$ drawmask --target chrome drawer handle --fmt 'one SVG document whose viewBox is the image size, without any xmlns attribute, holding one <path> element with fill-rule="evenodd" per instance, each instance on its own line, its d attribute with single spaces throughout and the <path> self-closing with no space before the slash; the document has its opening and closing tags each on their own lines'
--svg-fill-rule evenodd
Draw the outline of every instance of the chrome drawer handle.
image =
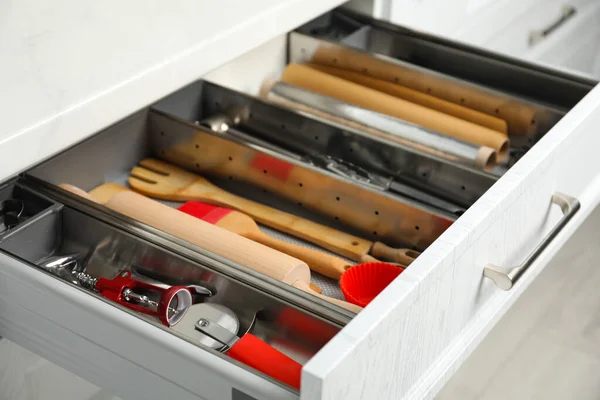
<svg viewBox="0 0 600 400">
<path fill-rule="evenodd" d="M 523 262 L 521 265 L 512 268 L 508 270 L 491 264 L 487 264 L 484 269 L 484 276 L 494 281 L 498 287 L 504 290 L 510 290 L 519 279 L 533 263 L 542 252 L 561 231 L 576 213 L 580 208 L 580 202 L 575 198 L 558 192 L 552 195 L 552 203 L 558 205 L 563 213 L 563 216 L 557 224 L 547 235 L 542 241 Z"/>
<path fill-rule="evenodd" d="M 576 11 L 575 7 L 569 5 L 565 5 L 561 7 L 561 14 L 558 20 L 557 20 L 544 29 L 536 30 L 531 31 L 529 35 L 529 47 L 534 46 L 548 36 L 575 15 Z"/>
</svg>

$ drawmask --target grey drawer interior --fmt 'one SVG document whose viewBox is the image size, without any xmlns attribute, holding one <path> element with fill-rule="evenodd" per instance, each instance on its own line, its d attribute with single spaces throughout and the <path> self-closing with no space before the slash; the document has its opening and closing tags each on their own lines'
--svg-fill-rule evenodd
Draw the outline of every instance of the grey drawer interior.
<svg viewBox="0 0 600 400">
<path fill-rule="evenodd" d="M 1 225 L 2 229 L 0 232 L 0 240 L 5 237 L 10 236 L 16 230 L 33 223 L 47 214 L 61 206 L 49 198 L 38 193 L 24 186 L 15 179 L 13 179 L 0 187 L 0 204 L 2 204 L 2 214 L 8 212 L 18 216 L 18 219 L 13 221 L 17 225 L 11 225 L 11 220 L 3 221 Z"/>
<path fill-rule="evenodd" d="M 18 227 L 9 235 L 0 240 L 0 250 L 22 260 L 30 266 L 48 273 L 37 265 L 48 256 L 78 253 L 81 257 L 83 270 L 94 277 L 111 279 L 124 270 L 131 271 L 133 279 L 166 288 L 177 285 L 202 285 L 214 292 L 211 297 L 195 296 L 194 304 L 201 302 L 219 304 L 229 308 L 236 314 L 240 322 L 239 336 L 251 328 L 253 334 L 298 362 L 303 364 L 340 330 L 340 325 L 324 320 L 292 306 L 272 295 L 240 282 L 207 263 L 194 262 L 99 220 L 81 211 L 62 205 L 28 223 Z M 78 287 L 126 312 L 132 313 L 150 323 L 170 331 L 171 329 L 160 324 L 157 318 L 140 313 L 108 300 L 89 289 L 78 285 Z M 198 343 L 183 334 L 172 331 L 177 336 L 217 354 L 210 346 L 211 340 L 206 343 Z M 144 294 L 157 302 L 156 292 L 149 291 Z"/>
</svg>

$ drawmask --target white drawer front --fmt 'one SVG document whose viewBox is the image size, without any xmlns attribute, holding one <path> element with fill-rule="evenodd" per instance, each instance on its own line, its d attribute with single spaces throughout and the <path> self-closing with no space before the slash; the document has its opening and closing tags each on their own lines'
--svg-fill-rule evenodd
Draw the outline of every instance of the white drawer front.
<svg viewBox="0 0 600 400">
<path fill-rule="evenodd" d="M 461 400 L 513 398 L 523 398 L 524 392 L 528 398 L 561 399 L 592 399 L 597 395 L 598 367 L 598 348 L 597 319 L 599 299 L 596 294 L 600 276 L 597 269 L 598 247 L 594 244 L 600 215 L 597 206 L 568 241 L 563 246 L 527 290 L 501 319 L 438 394 L 436 400 Z M 600 193 L 596 184 L 595 191 L 596 199 Z"/>
<path fill-rule="evenodd" d="M 411 0 L 392 1 L 390 16 L 389 20 L 393 23 L 451 38 L 463 38 L 470 43 L 474 43 L 499 31 L 505 22 L 513 18 L 535 2 L 535 0 L 501 0 L 497 1 L 483 0 L 460 0 L 456 1 L 430 0 L 415 1 Z M 494 18 L 489 17 L 494 14 Z"/>
<path fill-rule="evenodd" d="M 120 400 L 103 390 L 36 355 L 4 338 L 0 343 L 0 398 L 18 400 L 39 400 L 48 399 L 81 400 L 85 399 L 92 400 Z"/>
<path fill-rule="evenodd" d="M 522 1 L 507 0 L 494 2 L 466 20 L 456 24 L 455 31 L 449 36 L 458 40 L 492 50 L 519 57 L 527 57 L 528 52 L 535 51 L 539 47 L 546 47 L 540 42 L 549 41 L 554 37 L 561 35 L 561 31 L 566 30 L 568 25 L 573 25 L 584 16 L 588 14 L 588 10 L 594 3 L 588 0 L 550 1 L 542 1 L 538 0 Z M 530 36 L 542 31 L 551 27 L 545 38 L 535 44 L 529 44 Z M 562 14 L 568 7 L 572 7 L 576 11 L 573 15 L 560 22 Z M 590 25 L 586 29 L 593 29 Z"/>
<path fill-rule="evenodd" d="M 506 25 L 487 41 L 481 44 L 485 48 L 518 57 L 523 57 L 534 45 L 530 41 L 535 32 L 540 32 L 556 23 L 562 16 L 563 9 L 566 5 L 560 1 L 555 0 L 546 2 L 543 5 L 533 4 L 526 10 L 519 14 L 512 16 L 511 20 L 507 21 Z M 560 29 L 559 25 L 556 29 Z"/>
<path fill-rule="evenodd" d="M 409 0 L 393 1 L 389 19 L 393 23 L 425 31 L 445 37 L 459 40 L 474 45 L 482 45 L 487 48 L 494 49 L 488 44 L 506 37 L 506 46 L 517 46 L 515 37 L 520 37 L 522 32 L 517 33 L 513 24 L 516 20 L 525 18 L 530 14 L 536 24 L 543 24 L 546 18 L 542 16 L 548 13 L 556 12 L 557 7 L 557 1 L 523 0 L 500 0 L 496 1 L 482 0 L 466 0 L 454 1 L 432 0 L 417 1 Z"/>
<path fill-rule="evenodd" d="M 544 266 L 548 259 L 581 220 L 573 219 L 568 231 L 555 238 L 553 244 L 529 269 L 511 291 L 499 290 L 492 281 L 483 277 L 483 267 L 489 263 L 507 267 L 520 263 L 560 218 L 560 213 L 550 206 L 551 195 L 558 191 L 577 197 L 583 194 L 600 172 L 591 164 L 600 141 L 596 131 L 600 123 L 600 91 L 597 87 L 564 118 L 518 163 L 487 192 L 454 224 L 403 274 L 351 322 L 306 365 L 303 371 L 303 388 L 301 398 L 340 399 L 390 399 L 431 397 L 442 381 L 454 371 L 465 348 L 451 348 L 463 336 L 471 336 L 470 345 L 475 345 L 482 337 L 482 332 L 504 313 Z M 594 205 L 582 203 L 582 213 Z"/>
<path fill-rule="evenodd" d="M 600 4 L 593 3 L 580 10 L 577 15 L 573 18 L 562 28 L 532 48 L 525 54 L 525 58 L 568 69 L 580 73 L 600 77 Z"/>
<path fill-rule="evenodd" d="M 469 14 L 469 3 L 476 1 L 462 0 L 449 2 L 442 0 L 429 0 L 423 1 L 400 0 L 392 2 L 390 20 L 392 23 L 445 36 L 451 35 L 458 25 L 458 21 L 464 16 Z M 482 0 L 481 3 L 486 3 L 486 1 Z"/>
</svg>

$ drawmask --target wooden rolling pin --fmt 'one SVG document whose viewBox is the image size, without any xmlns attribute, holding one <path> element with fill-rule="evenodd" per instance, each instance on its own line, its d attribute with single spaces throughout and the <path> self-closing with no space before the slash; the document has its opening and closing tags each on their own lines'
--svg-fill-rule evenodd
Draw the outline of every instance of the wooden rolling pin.
<svg viewBox="0 0 600 400">
<path fill-rule="evenodd" d="M 210 224 L 134 192 L 125 187 L 115 184 L 108 183 L 100 186 L 87 193 L 80 188 L 67 184 L 59 184 L 61 188 L 104 206 L 112 210 L 203 248 L 278 280 L 353 312 L 359 312 L 362 308 L 346 302 L 322 295 L 312 290 L 310 286 L 310 270 L 306 263 L 270 248 Z"/>
<path fill-rule="evenodd" d="M 339 46 L 321 46 L 315 52 L 310 60 L 311 63 L 330 66 L 361 73 L 379 79 L 400 84 L 404 86 L 481 112 L 501 118 L 507 122 L 509 134 L 526 136 L 535 132 L 538 121 L 537 111 L 534 107 L 522 101 L 483 90 L 468 84 L 461 84 L 441 74 L 421 68 L 406 65 L 401 62 L 392 62 L 376 57 L 370 54 Z"/>
<path fill-rule="evenodd" d="M 297 245 L 277 239 L 263 232 L 251 217 L 241 212 L 230 209 L 195 201 L 189 201 L 178 208 L 178 210 L 201 219 L 205 221 L 249 239 L 275 249 L 306 262 L 312 270 L 333 279 L 339 280 L 341 276 L 352 264 L 340 258 L 324 252 Z"/>
<path fill-rule="evenodd" d="M 506 121 L 495 117 L 436 97 L 395 83 L 389 82 L 375 78 L 356 72 L 333 67 L 314 64 L 309 64 L 310 67 L 326 73 L 379 91 L 444 113 L 506 134 L 507 132 L 507 126 Z"/>
<path fill-rule="evenodd" d="M 433 110 L 328 74 L 300 64 L 289 64 L 284 71 L 281 80 L 288 83 L 365 108 L 405 120 L 432 130 L 473 143 L 489 147 L 496 151 L 498 161 L 503 161 L 508 154 L 509 142 L 507 135 L 497 131 Z"/>
</svg>

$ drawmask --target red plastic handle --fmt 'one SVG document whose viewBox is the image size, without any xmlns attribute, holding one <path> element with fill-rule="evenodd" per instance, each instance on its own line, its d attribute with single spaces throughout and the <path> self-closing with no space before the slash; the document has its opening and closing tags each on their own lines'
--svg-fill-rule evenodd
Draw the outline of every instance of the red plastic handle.
<svg viewBox="0 0 600 400">
<path fill-rule="evenodd" d="M 300 390 L 300 382 L 302 365 L 255 336 L 251 334 L 246 334 L 231 347 L 227 353 L 229 356 L 245 364 L 295 388 Z"/>
</svg>

